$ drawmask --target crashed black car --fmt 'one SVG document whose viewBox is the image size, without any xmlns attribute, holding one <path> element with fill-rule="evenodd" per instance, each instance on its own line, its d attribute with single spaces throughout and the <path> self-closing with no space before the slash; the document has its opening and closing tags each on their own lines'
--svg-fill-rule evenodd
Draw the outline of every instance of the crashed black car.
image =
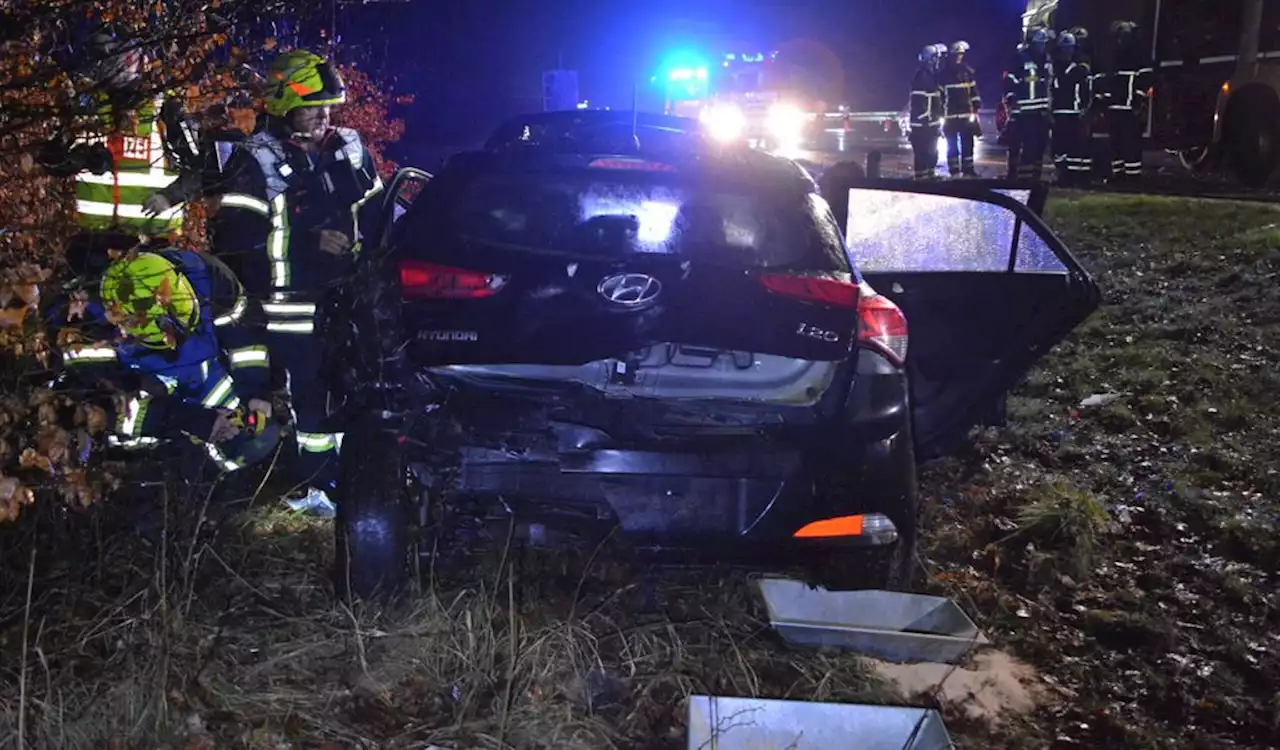
<svg viewBox="0 0 1280 750">
<path fill-rule="evenodd" d="M 638 549 L 794 573 L 832 589 L 906 586 L 913 570 L 918 530 L 917 462 L 945 453 L 975 425 L 998 418 L 1006 391 L 1047 351 L 1096 307 L 1099 293 L 1088 275 L 1039 218 L 1045 188 L 982 182 L 935 184 L 862 179 L 853 170 L 829 169 L 820 186 L 791 160 L 705 141 L 689 119 L 605 112 L 541 114 L 507 123 L 482 150 L 455 155 L 436 176 L 402 171 L 387 192 L 388 230 L 376 247 L 363 251 L 358 271 L 327 323 L 335 393 L 346 427 L 337 497 L 339 579 L 358 595 L 402 583 L 417 549 L 447 549 L 464 527 L 502 543 L 510 533 L 531 544 L 593 544 L 609 536 Z M 410 203 L 405 186 L 417 180 L 421 191 Z"/>
</svg>

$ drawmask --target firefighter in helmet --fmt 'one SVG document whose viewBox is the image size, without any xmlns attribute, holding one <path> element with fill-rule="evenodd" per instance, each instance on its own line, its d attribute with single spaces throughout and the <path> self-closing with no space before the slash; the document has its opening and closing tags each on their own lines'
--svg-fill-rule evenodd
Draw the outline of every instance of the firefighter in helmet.
<svg viewBox="0 0 1280 750">
<path fill-rule="evenodd" d="M 919 179 L 933 179 L 938 158 L 938 144 L 943 120 L 942 95 L 938 80 L 939 69 L 942 57 L 940 49 L 943 45 L 931 44 L 924 47 L 919 56 L 920 65 L 912 78 L 909 111 L 910 132 L 909 139 L 913 149 L 914 161 L 914 178 Z"/>
<path fill-rule="evenodd" d="M 1112 25 L 1112 44 L 1111 70 L 1100 74 L 1097 84 L 1106 114 L 1112 152 L 1111 166 L 1113 178 L 1120 182 L 1141 177 L 1143 166 L 1143 132 L 1145 127 L 1149 93 L 1152 84 L 1153 70 L 1150 56 L 1141 43 L 1138 27 L 1133 21 L 1118 21 Z"/>
<path fill-rule="evenodd" d="M 68 139 L 64 135 L 43 144 L 37 159 L 51 174 L 75 177 L 75 218 L 80 230 L 71 239 L 64 255 L 75 273 L 83 273 L 110 249 L 128 250 L 143 241 L 163 240 L 181 231 L 184 216 L 181 205 L 167 205 L 164 210 L 148 211 L 143 208 L 150 195 L 171 186 L 179 175 L 166 156 L 159 116 L 167 97 L 148 93 L 143 86 L 144 52 L 137 42 L 123 37 L 111 26 L 102 26 L 89 37 L 86 51 L 93 62 L 88 66 L 90 89 L 78 97 L 76 107 L 92 125 Z"/>
<path fill-rule="evenodd" d="M 1049 34 L 1044 28 L 1034 28 L 1029 31 L 1024 49 L 1018 53 L 1005 78 L 1005 94 L 1010 110 L 1010 127 L 1015 129 L 1021 152 L 1016 156 L 1010 151 L 1009 173 L 1012 178 L 1039 180 L 1042 174 L 1044 153 L 1047 148 L 1051 123 L 1049 90 L 1052 79 L 1052 66 L 1047 53 Z"/>
<path fill-rule="evenodd" d="M 966 41 L 957 41 L 951 45 L 949 58 L 941 71 L 940 80 L 943 96 L 944 117 L 943 130 L 947 145 L 947 156 L 949 172 L 952 177 L 965 176 L 976 176 L 974 165 L 974 138 L 980 134 L 978 116 L 981 106 L 981 101 L 976 85 L 975 71 L 964 61 L 970 46 Z"/>
<path fill-rule="evenodd" d="M 1079 59 L 1077 38 L 1070 32 L 1064 32 L 1058 37 L 1054 52 L 1055 62 L 1051 96 L 1053 117 L 1052 150 L 1059 183 L 1065 186 L 1078 186 L 1087 182 L 1092 168 L 1086 118 L 1093 100 L 1092 73 L 1087 63 Z"/>
<path fill-rule="evenodd" d="M 283 52 L 271 62 L 267 73 L 264 128 L 238 143 L 224 170 L 226 190 L 221 194 L 213 232 L 215 252 L 232 266 L 246 287 L 251 307 L 241 326 L 253 342 L 229 347 L 231 355 L 265 344 L 271 364 L 282 372 L 293 413 L 300 485 L 308 487 L 306 506 L 331 508 L 341 436 L 327 425 L 327 388 L 322 375 L 324 340 L 317 328 L 317 313 L 331 288 L 347 276 L 362 243 L 374 236 L 381 206 L 375 198 L 383 187 L 370 154 L 354 130 L 330 126 L 330 109 L 346 100 L 345 84 L 330 62 L 308 51 Z"/>
<path fill-rule="evenodd" d="M 49 308 L 46 318 L 57 337 L 63 380 L 86 389 L 85 403 L 101 407 L 108 415 L 108 442 L 124 448 L 140 448 L 165 438 L 201 444 L 220 470 L 230 472 L 265 456 L 279 435 L 271 423 L 271 406 L 231 376 L 224 364 L 215 329 L 217 319 L 235 306 L 241 292 L 239 283 L 221 263 L 194 251 L 155 247 L 144 250 L 131 250 L 108 260 L 95 285 L 84 284 L 88 276 L 79 276 Z"/>
</svg>

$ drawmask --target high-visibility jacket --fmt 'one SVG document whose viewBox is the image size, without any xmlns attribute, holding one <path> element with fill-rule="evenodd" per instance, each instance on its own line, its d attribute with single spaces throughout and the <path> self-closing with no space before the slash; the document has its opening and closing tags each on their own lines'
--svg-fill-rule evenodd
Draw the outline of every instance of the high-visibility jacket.
<svg viewBox="0 0 1280 750">
<path fill-rule="evenodd" d="M 937 74 L 928 68 L 923 66 L 918 68 L 912 79 L 909 110 L 910 123 L 912 127 L 926 127 L 939 125 L 943 118 L 942 91 L 939 86 Z"/>
<path fill-rule="evenodd" d="M 1116 51 L 1113 57 L 1113 70 L 1100 73 L 1095 80 L 1099 95 L 1108 110 L 1117 111 L 1132 111 L 1145 105 L 1153 82 L 1154 72 L 1149 56 L 1135 47 L 1128 47 Z"/>
<path fill-rule="evenodd" d="M 200 319 L 185 341 L 174 350 L 157 350 L 119 339 L 100 300 L 89 300 L 79 320 L 68 320 L 69 299 L 53 305 L 47 319 L 51 329 L 76 327 L 91 343 L 70 345 L 57 352 L 67 378 L 94 390 L 103 379 L 131 394 L 124 408 L 117 408 L 109 398 L 98 401 L 112 416 L 111 442 L 126 447 L 139 447 L 155 443 L 160 438 L 190 437 L 202 441 L 209 436 L 218 408 L 234 409 L 251 395 L 229 371 L 216 335 L 216 327 L 234 322 L 244 308 L 238 282 L 200 253 L 187 250 L 170 249 L 155 251 L 167 258 L 189 279 L 200 302 Z M 208 445 L 209 452 L 225 471 L 239 468 L 239 462 L 217 447 Z M 263 346 L 260 356 L 264 380 L 268 354 Z"/>
<path fill-rule="evenodd" d="M 179 175 L 167 162 L 162 131 L 158 121 L 164 97 L 144 102 L 133 111 L 125 110 L 116 103 L 104 99 L 97 110 L 101 128 L 99 132 L 83 134 L 75 140 L 81 144 L 104 144 L 112 155 L 112 170 L 101 175 L 86 171 L 77 174 L 75 179 L 76 217 L 79 226 L 90 231 L 108 230 L 152 236 L 161 236 L 180 231 L 183 220 L 183 209 L 177 205 L 152 219 L 143 212 L 143 204 L 155 191 L 167 188 Z"/>
<path fill-rule="evenodd" d="M 384 187 L 371 156 L 354 130 L 335 127 L 321 144 L 317 156 L 265 129 L 239 142 L 225 169 L 227 188 L 221 195 L 213 234 L 216 253 L 237 271 L 253 305 L 259 305 L 269 332 L 308 334 L 314 332 L 317 307 L 326 290 L 349 274 L 353 257 L 364 241 L 374 237 L 380 217 L 380 201 L 374 200 Z M 317 230 L 324 228 L 344 232 L 352 241 L 352 252 L 339 257 L 320 251 Z"/>
<path fill-rule="evenodd" d="M 1094 99 L 1093 90 L 1093 76 L 1088 64 L 1081 62 L 1071 62 L 1054 74 L 1052 86 L 1052 110 L 1055 115 L 1082 115 L 1089 110 Z"/>
<path fill-rule="evenodd" d="M 1011 113 L 1015 115 L 1026 113 L 1047 112 L 1050 108 L 1050 88 L 1053 77 L 1053 65 L 1047 60 L 1039 60 L 1027 51 L 1022 51 L 1017 54 L 1013 63 L 1005 74 L 1005 89 L 1006 99 L 1010 101 Z"/>
<path fill-rule="evenodd" d="M 945 120 L 968 120 L 977 114 L 981 107 L 981 100 L 976 85 L 975 72 L 967 63 L 953 61 L 945 66 L 938 78 L 942 89 Z"/>
</svg>

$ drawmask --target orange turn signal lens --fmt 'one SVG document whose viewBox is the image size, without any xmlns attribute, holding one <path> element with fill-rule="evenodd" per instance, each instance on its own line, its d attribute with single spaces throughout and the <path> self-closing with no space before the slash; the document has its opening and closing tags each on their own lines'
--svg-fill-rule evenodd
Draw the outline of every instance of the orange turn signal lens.
<svg viewBox="0 0 1280 750">
<path fill-rule="evenodd" d="M 793 534 L 793 538 L 815 538 L 857 536 L 863 533 L 864 516 L 860 514 L 818 520 L 807 524 Z"/>
</svg>

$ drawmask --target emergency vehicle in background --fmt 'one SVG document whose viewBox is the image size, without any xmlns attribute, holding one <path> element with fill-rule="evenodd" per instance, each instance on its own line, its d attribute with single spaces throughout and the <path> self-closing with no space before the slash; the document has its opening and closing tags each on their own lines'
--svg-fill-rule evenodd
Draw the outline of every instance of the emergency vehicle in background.
<svg viewBox="0 0 1280 750">
<path fill-rule="evenodd" d="M 1110 70 L 1110 24 L 1116 20 L 1136 21 L 1152 54 L 1155 76 L 1147 132 L 1150 146 L 1176 152 L 1187 167 L 1199 170 L 1225 166 L 1245 185 L 1256 186 L 1266 183 L 1280 165 L 1280 0 L 1029 0 L 1023 24 L 1063 29 L 1079 25 L 1091 30 L 1095 73 Z"/>
<path fill-rule="evenodd" d="M 715 137 L 725 140 L 745 139 L 758 147 L 773 149 L 794 149 L 802 147 L 814 129 L 820 127 L 826 112 L 822 75 L 803 65 L 790 61 L 778 52 L 726 53 L 718 65 L 701 67 L 672 67 L 667 74 L 666 113 L 697 118 L 703 121 Z"/>
</svg>

